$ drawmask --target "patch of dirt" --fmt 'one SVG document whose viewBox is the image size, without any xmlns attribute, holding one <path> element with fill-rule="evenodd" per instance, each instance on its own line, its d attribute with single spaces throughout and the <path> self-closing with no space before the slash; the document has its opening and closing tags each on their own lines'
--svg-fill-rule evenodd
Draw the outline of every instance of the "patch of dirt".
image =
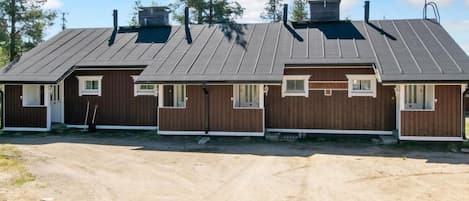
<svg viewBox="0 0 469 201">
<path fill-rule="evenodd" d="M 291 144 L 255 142 L 251 143 L 237 142 L 212 141 L 205 145 L 198 145 L 196 140 L 184 142 L 175 138 L 163 138 L 155 140 L 79 137 L 7 138 L 8 143 L 15 145 L 23 154 L 28 169 L 37 179 L 21 186 L 10 189 L 7 193 L 0 193 L 0 200 L 15 200 L 36 201 L 42 198 L 53 198 L 60 201 L 77 200 L 105 201 L 110 200 L 168 200 L 194 201 L 211 200 L 215 201 L 226 200 L 240 201 L 263 200 L 293 201 L 313 200 L 465 200 L 469 194 L 469 156 L 462 154 L 441 152 L 401 151 L 395 148 L 360 144 L 343 146 L 339 143 L 303 143 Z"/>
</svg>

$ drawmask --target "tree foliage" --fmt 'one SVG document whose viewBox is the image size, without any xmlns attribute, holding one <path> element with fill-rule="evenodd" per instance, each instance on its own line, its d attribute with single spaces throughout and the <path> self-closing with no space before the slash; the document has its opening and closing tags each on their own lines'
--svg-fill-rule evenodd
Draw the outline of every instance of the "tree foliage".
<svg viewBox="0 0 469 201">
<path fill-rule="evenodd" d="M 0 39 L 1 37 L 0 48 L 5 52 L 9 52 L 9 58 L 12 60 L 20 55 L 21 52 L 27 51 L 43 41 L 45 29 L 53 25 L 53 22 L 57 15 L 55 11 L 43 9 L 43 6 L 47 0 L 2 0 L 0 3 L 0 17 L 2 25 L 0 29 Z"/>
<path fill-rule="evenodd" d="M 142 6 L 141 0 L 138 0 L 134 1 L 134 4 L 132 8 L 132 15 L 130 20 L 129 23 L 130 26 L 138 26 L 139 24 L 138 17 L 139 11 Z"/>
<path fill-rule="evenodd" d="M 306 6 L 307 2 L 306 0 L 294 0 L 294 7 L 292 13 L 292 20 L 298 22 L 305 21 L 307 18 Z"/>
<path fill-rule="evenodd" d="M 281 21 L 282 17 L 282 6 L 283 0 L 268 0 L 268 1 L 265 5 L 264 12 L 262 12 L 260 17 L 265 20 L 267 20 L 271 22 L 277 22 Z"/>
<path fill-rule="evenodd" d="M 199 24 L 208 23 L 234 23 L 236 18 L 243 17 L 244 9 L 237 1 L 221 0 L 176 0 L 176 2 L 170 5 L 173 15 L 173 19 L 178 22 L 182 24 L 184 23 L 184 8 L 189 6 L 191 14 L 191 23 Z"/>
</svg>

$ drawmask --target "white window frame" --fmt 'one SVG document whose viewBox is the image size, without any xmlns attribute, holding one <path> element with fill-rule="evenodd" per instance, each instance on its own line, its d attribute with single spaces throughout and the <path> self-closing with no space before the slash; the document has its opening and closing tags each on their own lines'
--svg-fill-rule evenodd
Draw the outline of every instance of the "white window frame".
<svg viewBox="0 0 469 201">
<path fill-rule="evenodd" d="M 367 97 L 371 97 L 376 98 L 377 96 L 377 80 L 375 75 L 346 75 L 346 76 L 348 80 L 348 97 L 350 98 L 355 96 L 358 97 L 363 97 L 363 96 Z M 354 90 L 353 87 L 353 81 L 355 80 L 367 80 L 371 81 L 371 89 L 369 90 Z"/>
<path fill-rule="evenodd" d="M 293 96 L 309 97 L 309 80 L 311 76 L 312 75 L 286 75 L 288 76 L 284 76 L 282 82 L 282 97 Z M 288 92 L 287 89 L 287 81 L 289 81 L 290 80 L 303 80 L 304 82 L 304 92 L 299 93 L 297 92 Z"/>
<path fill-rule="evenodd" d="M 134 96 L 158 96 L 158 85 L 152 84 L 134 84 Z M 154 89 L 147 90 L 143 90 L 139 88 L 143 85 L 153 85 L 154 87 Z M 139 77 L 137 76 L 130 76 L 132 77 L 134 81 Z"/>
<path fill-rule="evenodd" d="M 435 95 L 435 88 L 436 88 L 434 84 L 403 84 L 405 85 L 400 85 L 400 103 L 401 101 L 400 107 L 401 111 L 424 111 L 422 112 L 429 111 L 435 111 L 436 104 L 434 103 L 437 101 Z M 407 109 L 406 106 L 406 86 L 410 86 L 408 85 L 424 85 L 427 87 L 433 87 L 431 88 L 432 92 L 431 97 L 428 99 L 432 100 L 431 103 L 431 108 L 425 109 Z"/>
<path fill-rule="evenodd" d="M 264 94 L 266 89 L 265 89 L 263 84 L 237 84 L 233 85 L 233 98 L 232 96 L 233 108 L 236 109 L 263 109 L 264 107 Z M 242 85 L 256 85 L 258 88 L 258 106 L 236 106 L 238 105 L 237 102 L 239 95 L 239 87 Z"/>
<path fill-rule="evenodd" d="M 103 76 L 77 76 L 77 78 L 79 81 L 79 96 L 101 96 L 102 94 L 102 80 Z M 85 89 L 86 85 L 86 81 L 98 81 L 98 89 L 96 90 L 87 90 Z"/>
<path fill-rule="evenodd" d="M 189 85 L 183 84 L 161 84 L 159 85 L 158 86 L 158 103 L 160 108 L 173 109 L 186 109 L 187 107 L 187 103 L 188 99 L 187 94 L 187 86 Z M 183 106 L 165 106 L 164 103 L 164 86 L 173 86 L 173 90 L 174 90 L 178 87 L 180 87 L 184 86 L 184 102 Z M 175 105 L 177 97 L 177 93 L 173 92 L 173 104 Z"/>
</svg>

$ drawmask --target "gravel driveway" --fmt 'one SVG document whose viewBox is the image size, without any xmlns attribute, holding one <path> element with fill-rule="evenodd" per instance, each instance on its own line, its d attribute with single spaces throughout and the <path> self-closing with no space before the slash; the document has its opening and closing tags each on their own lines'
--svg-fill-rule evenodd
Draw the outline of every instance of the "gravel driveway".
<svg viewBox="0 0 469 201">
<path fill-rule="evenodd" d="M 186 143 L 180 138 L 164 138 L 149 140 L 133 138 L 53 137 L 22 137 L 20 138 L 0 138 L 1 141 L 12 144 L 22 151 L 26 161 L 26 166 L 37 179 L 20 187 L 15 187 L 0 195 L 0 200 L 39 200 L 43 198 L 52 198 L 56 201 L 79 200 L 105 201 L 110 200 L 172 200 L 190 201 L 205 200 L 222 201 L 229 200 L 237 201 L 333 200 L 467 200 L 469 196 L 469 155 L 431 151 L 411 151 L 389 147 L 374 146 L 370 144 L 332 143 L 272 143 L 241 140 L 218 140 L 207 145 L 199 145 L 193 140 Z"/>
</svg>

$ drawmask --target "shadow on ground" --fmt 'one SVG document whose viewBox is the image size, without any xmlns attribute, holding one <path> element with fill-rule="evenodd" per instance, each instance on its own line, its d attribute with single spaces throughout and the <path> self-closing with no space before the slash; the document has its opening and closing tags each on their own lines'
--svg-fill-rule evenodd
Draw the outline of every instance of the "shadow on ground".
<svg viewBox="0 0 469 201">
<path fill-rule="evenodd" d="M 199 145 L 197 140 L 201 137 L 187 136 L 159 136 L 154 132 L 103 131 L 96 133 L 88 133 L 75 130 L 72 130 L 65 133 L 4 133 L 0 134 L 0 143 L 19 145 L 45 145 L 58 143 L 81 144 L 103 145 L 112 146 L 125 146 L 132 150 L 141 151 L 182 152 L 222 154 L 245 154 L 261 156 L 292 157 L 310 157 L 316 155 L 331 155 L 354 156 L 372 157 L 409 158 L 426 160 L 426 163 L 469 164 L 469 158 L 467 154 L 449 152 L 449 147 L 456 146 L 460 144 L 436 143 L 403 143 L 395 145 L 376 145 L 371 142 L 371 136 L 315 136 L 296 142 L 291 143 L 283 142 L 270 142 L 263 139 L 265 138 L 242 137 L 211 137 L 211 141 L 204 145 Z"/>
</svg>

